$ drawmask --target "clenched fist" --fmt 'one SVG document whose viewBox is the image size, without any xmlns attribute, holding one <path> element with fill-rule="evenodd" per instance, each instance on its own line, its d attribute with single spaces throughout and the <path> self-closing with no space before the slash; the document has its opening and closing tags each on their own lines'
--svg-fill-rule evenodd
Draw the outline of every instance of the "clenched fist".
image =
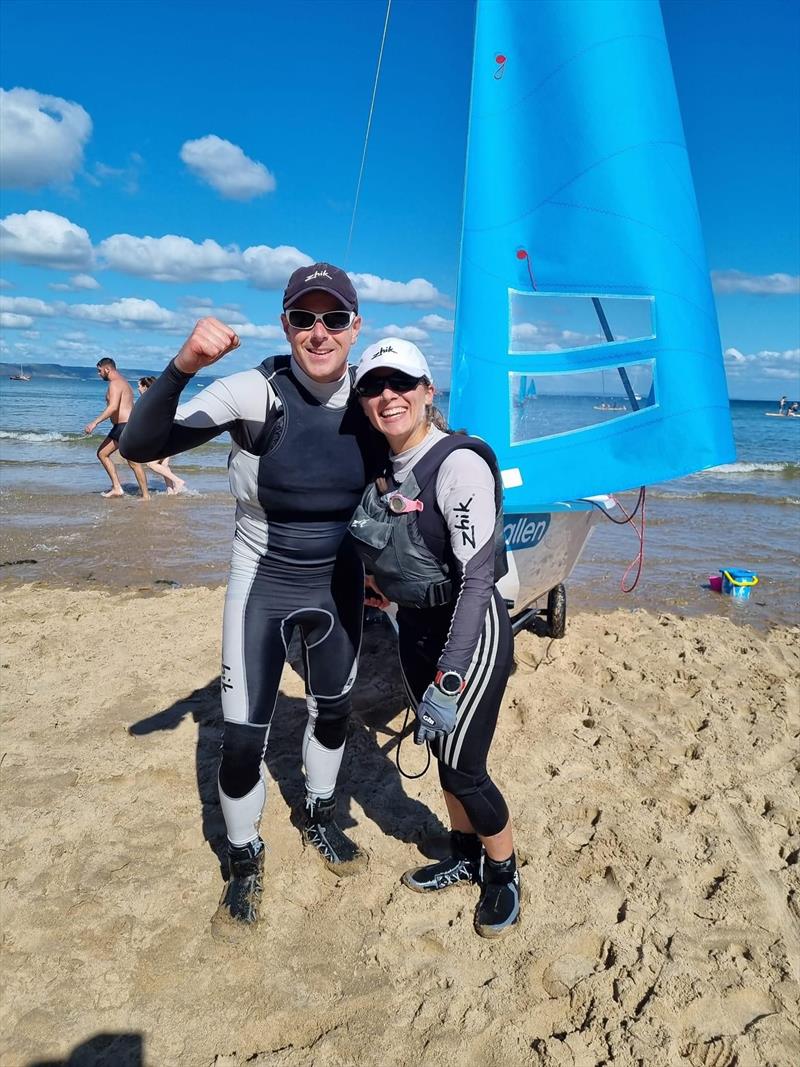
<svg viewBox="0 0 800 1067">
<path fill-rule="evenodd" d="M 239 338 L 233 330 L 214 317 L 205 317 L 197 322 L 192 332 L 183 345 L 175 359 L 175 366 L 184 373 L 193 374 L 203 368 L 211 365 L 239 346 Z"/>
</svg>

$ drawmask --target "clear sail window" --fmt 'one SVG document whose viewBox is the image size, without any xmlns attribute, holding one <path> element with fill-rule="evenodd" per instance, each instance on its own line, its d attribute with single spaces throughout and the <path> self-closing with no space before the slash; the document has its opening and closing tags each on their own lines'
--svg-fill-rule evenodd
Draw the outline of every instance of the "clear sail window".
<svg viewBox="0 0 800 1067">
<path fill-rule="evenodd" d="M 615 419 L 626 418 L 656 404 L 654 373 L 654 359 L 624 366 L 577 372 L 544 374 L 509 374 L 509 399 L 511 407 L 511 444 L 520 444 L 609 422 Z"/>
<path fill-rule="evenodd" d="M 621 296 L 537 293 L 510 290 L 510 327 L 509 350 L 510 354 L 538 354 L 580 349 L 607 344 L 610 339 L 617 342 L 649 339 L 655 336 L 653 317 L 653 298 L 644 296 Z"/>
</svg>

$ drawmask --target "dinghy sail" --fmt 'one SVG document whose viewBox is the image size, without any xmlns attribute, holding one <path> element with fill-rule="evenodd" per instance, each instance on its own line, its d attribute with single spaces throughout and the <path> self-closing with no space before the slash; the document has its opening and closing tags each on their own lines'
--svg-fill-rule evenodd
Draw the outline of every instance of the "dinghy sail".
<svg viewBox="0 0 800 1067">
<path fill-rule="evenodd" d="M 522 580 L 515 607 L 524 607 L 569 574 L 591 526 L 591 497 L 681 476 L 735 459 L 722 355 L 690 171 L 658 0 L 478 0 L 449 420 L 492 443 L 504 474 L 506 528 Z M 544 579 L 522 556 L 549 548 L 542 524 L 554 531 L 569 517 L 579 545 L 549 544 L 550 567 Z M 595 408 L 603 375 L 620 383 L 617 410 Z M 538 402 L 521 406 L 519 398 L 532 382 Z M 519 542 L 528 529 L 536 530 L 535 547 Z"/>
</svg>

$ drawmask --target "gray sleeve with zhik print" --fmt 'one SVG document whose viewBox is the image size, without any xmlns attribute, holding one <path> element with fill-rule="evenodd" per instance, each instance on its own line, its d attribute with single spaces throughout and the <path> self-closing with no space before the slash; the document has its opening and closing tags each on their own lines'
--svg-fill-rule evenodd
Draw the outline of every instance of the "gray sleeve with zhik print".
<svg viewBox="0 0 800 1067">
<path fill-rule="evenodd" d="M 455 577 L 457 601 L 447 641 L 438 662 L 440 670 L 454 670 L 464 676 L 478 645 L 494 587 L 494 538 L 496 517 L 494 476 L 487 464 L 476 452 L 463 448 L 453 452 L 443 461 L 437 477 L 436 500 L 448 528 L 451 547 L 461 572 Z"/>
</svg>

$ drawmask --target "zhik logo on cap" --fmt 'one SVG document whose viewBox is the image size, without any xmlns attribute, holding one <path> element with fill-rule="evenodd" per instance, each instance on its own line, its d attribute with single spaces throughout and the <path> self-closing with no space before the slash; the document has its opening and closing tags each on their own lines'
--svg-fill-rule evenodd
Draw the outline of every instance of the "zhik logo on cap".
<svg viewBox="0 0 800 1067">
<path fill-rule="evenodd" d="M 328 279 L 332 281 L 332 277 L 327 271 L 323 269 L 324 270 L 318 270 L 306 277 L 304 280 L 306 283 L 314 280 L 318 278 L 323 277 Z"/>
</svg>

